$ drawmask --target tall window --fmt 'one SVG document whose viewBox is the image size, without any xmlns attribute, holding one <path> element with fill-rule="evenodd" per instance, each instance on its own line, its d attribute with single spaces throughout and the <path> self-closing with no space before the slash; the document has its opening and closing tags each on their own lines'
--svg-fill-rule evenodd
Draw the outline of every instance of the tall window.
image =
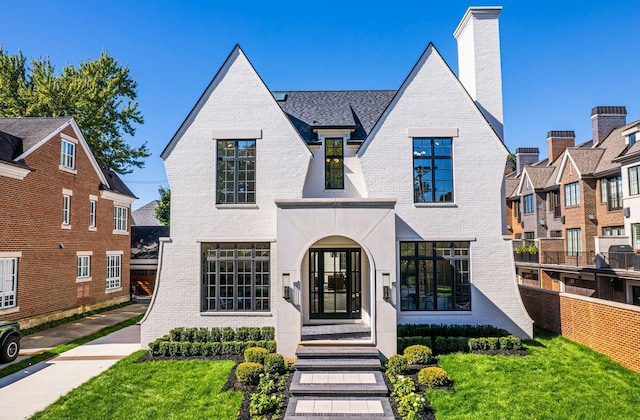
<svg viewBox="0 0 640 420">
<path fill-rule="evenodd" d="M 67 195 L 63 195 L 63 203 L 62 224 L 65 225 L 70 225 L 70 214 L 71 200 L 71 196 Z"/>
<path fill-rule="evenodd" d="M 250 203 L 255 203 L 255 176 L 256 154 L 256 140 L 219 140 L 217 143 L 217 204 Z"/>
<path fill-rule="evenodd" d="M 107 267 L 106 288 L 107 290 L 112 289 L 121 288 L 121 262 L 122 256 L 119 254 L 107 254 Z"/>
<path fill-rule="evenodd" d="M 635 145 L 636 141 L 636 137 L 637 133 L 633 133 L 628 136 L 629 143 L 629 147 L 631 147 Z"/>
<path fill-rule="evenodd" d="M 330 139 L 325 139 L 325 189 L 344 189 L 344 155 L 343 138 L 332 138 Z"/>
<path fill-rule="evenodd" d="M 270 243 L 202 243 L 202 296 L 201 311 L 268 311 L 270 307 L 269 300 L 270 276 Z"/>
<path fill-rule="evenodd" d="M 518 222 L 521 222 L 521 218 L 520 201 L 518 200 L 519 201 L 514 201 L 514 215 Z"/>
<path fill-rule="evenodd" d="M 120 206 L 114 206 L 114 230 L 117 231 L 126 232 L 128 229 L 128 208 Z"/>
<path fill-rule="evenodd" d="M 628 169 L 629 181 L 629 185 L 630 195 L 636 195 L 640 194 L 640 166 L 635 166 Z"/>
<path fill-rule="evenodd" d="M 81 279 L 82 278 L 86 278 L 90 277 L 90 256 L 88 255 L 82 255 L 78 256 L 78 263 L 77 278 Z"/>
<path fill-rule="evenodd" d="M 559 191 L 550 191 L 549 194 L 549 199 L 550 211 L 554 213 L 553 214 L 554 218 L 558 218 L 561 217 L 561 208 Z"/>
<path fill-rule="evenodd" d="M 414 186 L 414 203 L 453 202 L 454 198 L 453 181 L 452 154 L 452 139 L 448 138 L 417 138 L 413 140 L 413 164 Z"/>
<path fill-rule="evenodd" d="M 76 145 L 73 143 L 65 140 L 61 140 L 61 152 L 60 165 L 66 168 L 71 169 L 75 169 L 75 155 Z"/>
<path fill-rule="evenodd" d="M 579 182 L 580 181 L 568 184 L 565 185 L 565 207 L 576 206 L 580 204 L 580 199 Z"/>
<path fill-rule="evenodd" d="M 401 261 L 401 311 L 466 311 L 471 310 L 471 296 L 469 262 L 469 242 L 400 242 Z"/>
<path fill-rule="evenodd" d="M 90 200 L 89 215 L 89 227 L 93 228 L 96 227 L 96 208 L 97 202 L 94 200 Z"/>
<path fill-rule="evenodd" d="M 524 232 L 524 239 L 525 243 L 529 245 L 533 245 L 534 244 L 535 236 L 535 232 Z"/>
<path fill-rule="evenodd" d="M 605 181 L 603 185 L 601 182 L 601 187 L 605 187 L 606 200 L 605 200 L 608 204 L 608 210 L 618 210 L 622 208 L 622 180 L 621 175 L 616 176 L 618 177 L 614 177 L 601 181 Z"/>
<path fill-rule="evenodd" d="M 633 249 L 636 250 L 640 250 L 640 223 L 634 223 L 636 224 L 631 224 L 632 244 Z"/>
<path fill-rule="evenodd" d="M 533 194 L 529 194 L 524 196 L 524 213 L 526 214 L 530 214 L 534 212 L 534 196 Z"/>
<path fill-rule="evenodd" d="M 580 256 L 582 251 L 581 233 L 581 229 L 577 228 L 567 229 L 566 232 L 567 254 L 570 256 Z"/>
<path fill-rule="evenodd" d="M 0 258 L 0 309 L 2 309 L 16 306 L 17 273 L 18 273 L 18 258 Z"/>
</svg>

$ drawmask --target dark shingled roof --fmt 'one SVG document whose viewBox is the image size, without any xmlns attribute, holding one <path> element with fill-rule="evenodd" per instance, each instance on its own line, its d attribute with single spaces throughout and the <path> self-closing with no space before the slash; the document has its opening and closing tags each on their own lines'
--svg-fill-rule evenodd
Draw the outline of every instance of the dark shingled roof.
<svg viewBox="0 0 640 420">
<path fill-rule="evenodd" d="M 593 108 L 592 109 L 591 116 L 598 115 L 627 115 L 626 106 L 598 106 Z"/>
<path fill-rule="evenodd" d="M 160 226 L 161 224 L 155 215 L 155 211 L 158 206 L 159 202 L 158 200 L 153 200 L 143 206 L 132 212 L 132 225 L 141 226 Z"/>
<path fill-rule="evenodd" d="M 110 189 L 107 186 L 101 185 L 101 189 L 108 189 L 113 192 L 132 197 L 137 198 L 124 183 L 118 176 L 116 173 L 109 169 L 101 168 L 102 171 L 109 184 Z"/>
<path fill-rule="evenodd" d="M 23 152 L 22 143 L 21 139 L 17 137 L 7 133 L 0 131 L 0 161 L 15 163 L 14 160 L 17 157 Z"/>
<path fill-rule="evenodd" d="M 277 102 L 287 115 L 294 126 L 306 142 L 312 143 L 317 141 L 317 135 L 313 132 L 313 128 L 351 128 L 355 130 L 351 135 L 351 140 L 364 140 L 389 104 L 397 91 L 393 90 L 364 90 L 360 91 L 285 91 L 285 100 Z"/>
<path fill-rule="evenodd" d="M 159 237 L 169 237 L 170 233 L 170 226 L 132 226 L 131 231 L 131 259 L 157 259 L 159 252 Z"/>
<path fill-rule="evenodd" d="M 49 135 L 58 128 L 71 119 L 70 117 L 56 117 L 52 118 L 36 117 L 28 117 L 26 118 L 0 118 L 0 131 L 10 134 L 21 139 L 23 143 L 22 147 L 23 152 L 28 150 L 40 141 Z"/>
</svg>

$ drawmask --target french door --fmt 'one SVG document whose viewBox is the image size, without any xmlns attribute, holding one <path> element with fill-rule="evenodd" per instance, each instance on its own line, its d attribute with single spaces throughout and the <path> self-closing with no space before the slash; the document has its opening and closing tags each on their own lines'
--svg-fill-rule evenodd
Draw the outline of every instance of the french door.
<svg viewBox="0 0 640 420">
<path fill-rule="evenodd" d="M 361 317 L 361 249 L 310 249 L 310 304 L 311 308 L 310 319 L 356 319 Z"/>
</svg>

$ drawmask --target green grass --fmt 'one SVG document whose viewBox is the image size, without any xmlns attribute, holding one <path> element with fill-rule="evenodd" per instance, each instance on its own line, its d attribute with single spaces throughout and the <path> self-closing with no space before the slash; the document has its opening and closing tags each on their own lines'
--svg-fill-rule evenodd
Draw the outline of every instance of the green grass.
<svg viewBox="0 0 640 420">
<path fill-rule="evenodd" d="M 439 363 L 454 381 L 455 392 L 430 389 L 426 394 L 439 419 L 640 419 L 640 375 L 617 364 L 601 354 L 546 331 L 537 331 L 535 340 L 524 342 L 531 356 L 491 356 L 461 353 L 439 356 Z"/>
<path fill-rule="evenodd" d="M 14 364 L 8 366 L 0 370 L 0 378 L 22 370 L 42 361 L 50 359 L 64 352 L 72 349 L 88 342 L 107 335 L 113 332 L 137 323 L 142 319 L 143 315 L 140 315 L 112 326 L 106 327 L 94 333 L 68 343 L 54 347 L 40 354 L 38 354 Z"/>
<path fill-rule="evenodd" d="M 35 414 L 31 419 L 220 419 L 235 419 L 241 407 L 243 394 L 237 391 L 221 391 L 235 363 L 230 361 L 186 360 L 180 361 L 174 360 L 134 363 L 144 353 L 144 349 L 122 360 L 100 375 L 62 397 L 43 411 Z"/>
</svg>

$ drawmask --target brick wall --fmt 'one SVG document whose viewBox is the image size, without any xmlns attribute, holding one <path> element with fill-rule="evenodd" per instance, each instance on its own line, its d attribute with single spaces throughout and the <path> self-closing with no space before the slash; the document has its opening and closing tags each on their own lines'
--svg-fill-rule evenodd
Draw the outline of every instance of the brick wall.
<svg viewBox="0 0 640 420">
<path fill-rule="evenodd" d="M 26 162 L 33 170 L 23 181 L 0 176 L 0 252 L 22 252 L 18 265 L 17 308 L 0 309 L 0 320 L 24 320 L 24 324 L 31 326 L 56 318 L 56 314 L 62 316 L 70 310 L 80 312 L 94 308 L 101 302 L 114 302 L 128 300 L 129 292 L 129 263 L 130 235 L 113 235 L 113 201 L 100 198 L 100 179 L 80 144 L 76 148 L 76 175 L 59 169 L 61 139 L 58 135 L 41 146 L 26 158 Z M 121 289 L 106 293 L 106 251 L 124 251 L 122 256 Z M 91 251 L 90 264 L 91 281 L 77 282 L 77 251 Z M 71 229 L 62 229 L 62 189 L 71 190 Z M 97 196 L 97 230 L 89 231 L 89 195 Z M 62 132 L 72 137 L 76 137 L 72 128 L 68 127 Z"/>
<path fill-rule="evenodd" d="M 540 327 L 559 333 L 571 340 L 589 347 L 609 357 L 614 361 L 630 369 L 640 373 L 640 307 L 614 302 L 603 301 L 597 299 L 538 289 L 520 285 L 520 290 L 522 299 L 529 314 Z"/>
</svg>

